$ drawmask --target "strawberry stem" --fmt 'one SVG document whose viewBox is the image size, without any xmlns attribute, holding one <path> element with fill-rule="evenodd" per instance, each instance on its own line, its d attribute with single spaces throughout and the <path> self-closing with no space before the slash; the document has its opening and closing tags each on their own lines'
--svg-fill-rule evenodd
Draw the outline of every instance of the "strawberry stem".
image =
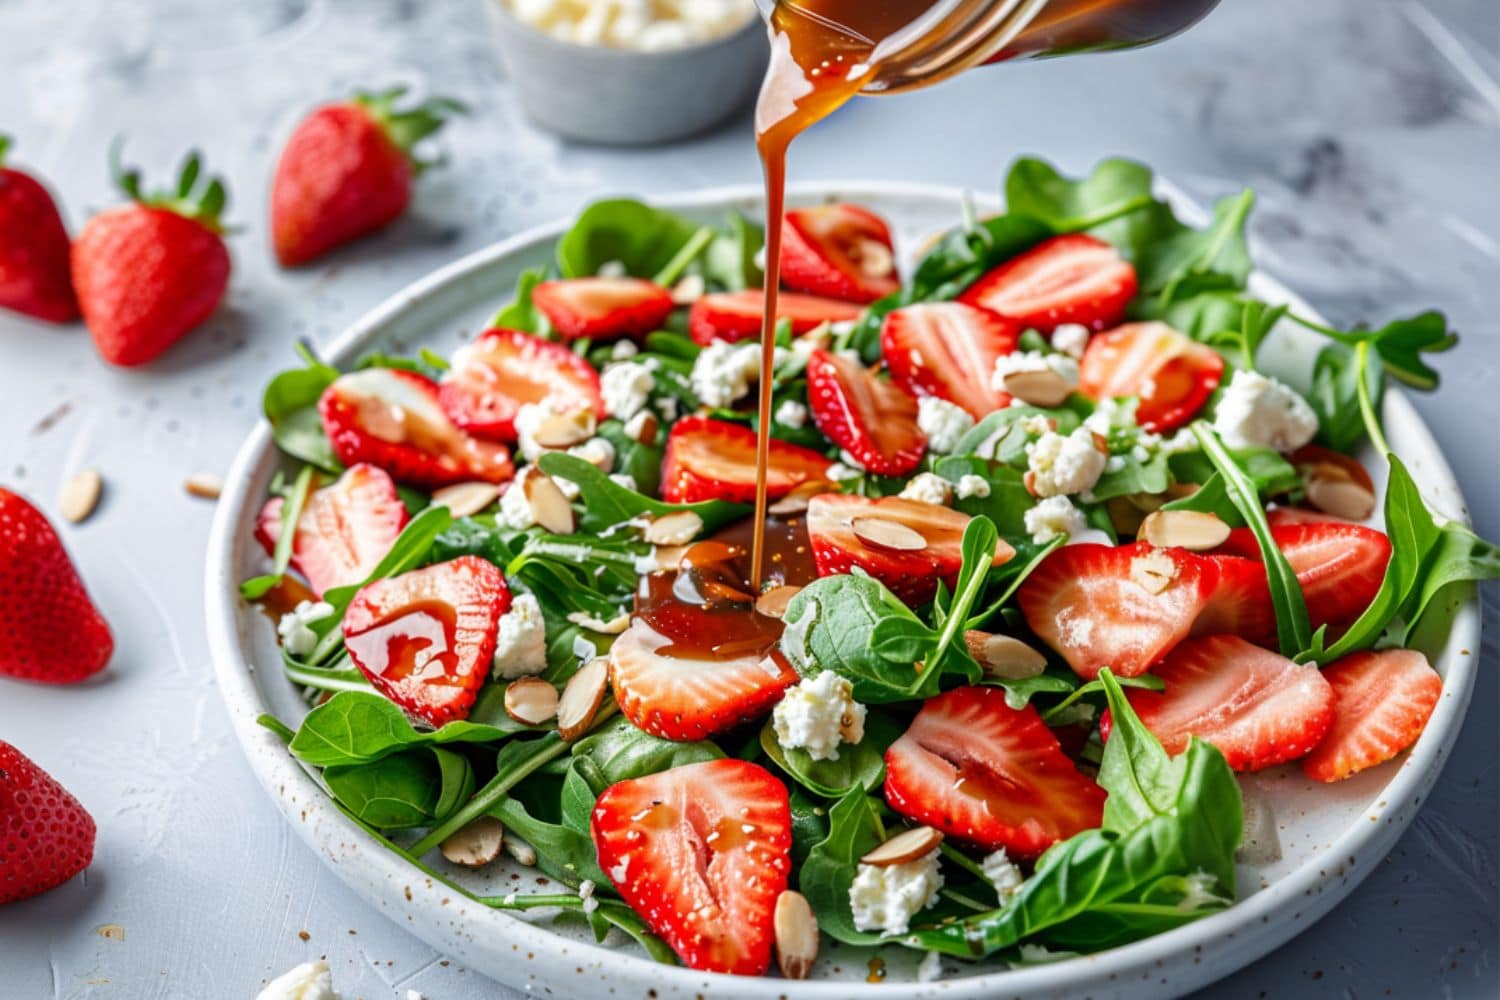
<svg viewBox="0 0 1500 1000">
<path fill-rule="evenodd" d="M 420 159 L 414 152 L 415 146 L 444 127 L 452 115 L 468 114 L 468 106 L 453 98 L 436 96 L 404 110 L 396 108 L 396 103 L 407 95 L 409 88 L 403 84 L 378 92 L 357 92 L 351 100 L 371 116 L 395 145 L 406 155 L 414 170 L 418 173 L 444 162 L 442 157 L 431 160 Z"/>
<path fill-rule="evenodd" d="M 12 144 L 13 140 L 11 136 L 4 133 L 0 133 L 0 167 L 3 167 L 6 155 Z"/>
<path fill-rule="evenodd" d="M 118 135 L 111 144 L 109 152 L 110 173 L 117 186 L 130 200 L 147 207 L 164 209 L 194 220 L 214 232 L 221 234 L 226 230 L 220 218 L 228 201 L 227 191 L 220 177 L 202 177 L 203 163 L 201 154 L 194 149 L 188 153 L 180 170 L 176 187 L 150 193 L 143 188 L 141 171 L 137 168 L 125 166 L 123 162 L 124 135 Z"/>
</svg>

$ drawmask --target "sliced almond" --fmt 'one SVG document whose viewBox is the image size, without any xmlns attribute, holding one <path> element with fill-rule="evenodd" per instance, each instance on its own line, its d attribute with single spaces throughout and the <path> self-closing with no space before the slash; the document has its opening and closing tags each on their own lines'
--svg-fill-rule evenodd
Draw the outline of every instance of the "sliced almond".
<svg viewBox="0 0 1500 1000">
<path fill-rule="evenodd" d="M 1130 563 L 1130 576 L 1137 584 L 1152 594 L 1160 594 L 1175 580 L 1179 572 L 1178 564 L 1162 550 L 1157 550 L 1135 558 Z"/>
<path fill-rule="evenodd" d="M 943 833 L 932 827 L 921 826 L 904 831 L 889 839 L 860 858 L 860 863 L 883 867 L 907 863 L 924 857 L 939 846 L 944 838 Z"/>
<path fill-rule="evenodd" d="M 703 296 L 706 290 L 705 278 L 698 274 L 688 274 L 681 278 L 671 289 L 671 298 L 675 305 L 690 305 Z"/>
<path fill-rule="evenodd" d="M 690 546 L 686 545 L 659 545 L 654 547 L 651 559 L 657 571 L 670 571 L 678 569 L 686 552 Z"/>
<path fill-rule="evenodd" d="M 608 660 L 603 657 L 596 657 L 583 665 L 569 680 L 556 706 L 559 733 L 564 742 L 572 742 L 586 733 L 592 725 L 606 695 L 608 676 Z"/>
<path fill-rule="evenodd" d="M 880 278 L 892 274 L 895 268 L 894 257 L 890 248 L 880 241 L 872 239 L 860 239 L 852 246 L 850 256 L 855 259 L 861 272 L 866 276 L 872 278 Z"/>
<path fill-rule="evenodd" d="M 796 890 L 785 890 L 778 896 L 774 910 L 773 924 L 778 968 L 786 979 L 806 979 L 816 961 L 819 944 L 819 929 L 815 914 L 806 898 Z"/>
<path fill-rule="evenodd" d="M 59 500 L 59 507 L 64 518 L 73 523 L 80 523 L 88 518 L 96 508 L 102 491 L 102 478 L 96 469 L 86 468 L 73 475 L 64 485 Z"/>
<path fill-rule="evenodd" d="M 204 472 L 197 472 L 188 476 L 184 483 L 184 489 L 189 495 L 202 499 L 217 500 L 220 496 L 224 487 L 223 480 L 215 474 Z"/>
<path fill-rule="evenodd" d="M 768 505 L 767 512 L 780 516 L 791 516 L 803 513 L 807 510 L 812 497 L 829 491 L 827 484 L 822 482 L 807 482 L 799 485 L 785 496 Z"/>
<path fill-rule="evenodd" d="M 630 614 L 627 610 L 607 621 L 596 618 L 584 612 L 572 612 L 567 615 L 567 619 L 583 628 L 600 634 L 611 635 L 617 635 L 623 633 L 630 623 Z"/>
<path fill-rule="evenodd" d="M 1004 389 L 1007 393 L 1027 404 L 1043 407 L 1055 407 L 1065 402 L 1073 390 L 1072 384 L 1060 374 L 1050 369 L 1031 369 L 1011 372 L 1005 375 L 1002 380 Z"/>
<path fill-rule="evenodd" d="M 530 844 L 511 836 L 504 839 L 503 847 L 506 853 L 512 857 L 518 864 L 528 867 L 534 867 L 537 863 L 537 855 L 535 850 Z"/>
<path fill-rule="evenodd" d="M 779 619 L 783 617 L 791 600 L 801 590 L 801 586 L 791 585 L 781 585 L 764 592 L 755 600 L 755 610 L 760 614 L 765 616 Z"/>
<path fill-rule="evenodd" d="M 684 545 L 691 541 L 703 530 L 704 522 L 699 515 L 691 511 L 675 511 L 653 519 L 647 525 L 644 532 L 645 540 L 655 545 Z"/>
<path fill-rule="evenodd" d="M 498 498 L 500 491 L 496 484 L 485 482 L 472 481 L 455 484 L 439 489 L 433 493 L 431 498 L 434 505 L 446 507 L 455 518 L 467 517 L 480 512 L 491 505 Z"/>
<path fill-rule="evenodd" d="M 557 690 L 549 683 L 539 678 L 528 677 L 512 681 L 505 690 L 504 705 L 506 712 L 516 721 L 524 725 L 540 725 L 555 717 L 558 711 L 559 697 Z"/>
<path fill-rule="evenodd" d="M 1364 521 L 1373 514 L 1376 503 L 1374 493 L 1352 478 L 1336 479 L 1314 475 L 1308 482 L 1306 488 L 1307 500 L 1315 507 L 1324 513 L 1353 521 Z"/>
<path fill-rule="evenodd" d="M 1178 547 L 1197 552 L 1209 551 L 1223 544 L 1230 536 L 1230 526 L 1213 513 L 1187 510 L 1157 510 L 1147 515 L 1140 525 L 1138 538 L 1158 547 Z"/>
<path fill-rule="evenodd" d="M 852 532 L 863 542 L 885 548 L 900 551 L 919 551 L 925 549 L 928 544 L 926 538 L 918 531 L 902 523 L 879 517 L 855 517 L 851 523 Z"/>
<path fill-rule="evenodd" d="M 965 632 L 965 641 L 969 653 L 989 675 L 1004 679 L 1017 680 L 1036 676 L 1043 672 L 1046 666 L 1046 658 L 1031 646 L 1014 637 L 975 630 Z"/>
<path fill-rule="evenodd" d="M 643 409 L 628 420 L 623 427 L 624 433 L 633 440 L 641 444 L 650 445 L 655 444 L 659 431 L 659 421 L 656 415 L 650 411 Z"/>
<path fill-rule="evenodd" d="M 580 444 L 594 436 L 596 428 L 596 421 L 591 409 L 575 409 L 563 413 L 551 414 L 539 423 L 530 437 L 542 448 L 566 448 Z"/>
<path fill-rule="evenodd" d="M 557 482 L 537 467 L 529 466 L 511 488 L 521 488 L 531 512 L 533 520 L 544 529 L 554 534 L 571 534 L 575 527 L 574 515 L 571 505 Z"/>
<path fill-rule="evenodd" d="M 504 827 L 498 820 L 488 815 L 481 815 L 458 830 L 441 843 L 440 848 L 443 857 L 451 863 L 470 868 L 481 868 L 492 862 L 501 852 L 504 839 Z"/>
</svg>

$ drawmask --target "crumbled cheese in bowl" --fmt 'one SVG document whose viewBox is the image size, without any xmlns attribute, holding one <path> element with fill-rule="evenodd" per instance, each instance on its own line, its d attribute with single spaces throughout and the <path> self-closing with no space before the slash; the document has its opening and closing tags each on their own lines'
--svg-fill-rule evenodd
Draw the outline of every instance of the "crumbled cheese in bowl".
<svg viewBox="0 0 1500 1000">
<path fill-rule="evenodd" d="M 877 930 L 886 935 L 900 935 L 908 932 L 911 918 L 921 910 L 934 904 L 944 881 L 938 862 L 939 851 L 935 849 L 925 856 L 909 862 L 885 866 L 878 866 L 860 863 L 850 889 L 851 913 L 856 929 L 864 931 Z"/>
<path fill-rule="evenodd" d="M 1248 370 L 1238 370 L 1215 407 L 1214 428 L 1229 447 L 1267 446 L 1284 453 L 1294 451 L 1313 439 L 1319 426 L 1315 411 L 1303 397 L 1276 379 Z"/>
<path fill-rule="evenodd" d="M 1078 493 L 1091 489 L 1098 481 L 1105 469 L 1107 456 L 1097 446 L 1093 433 L 1081 426 L 1066 437 L 1050 430 L 1024 448 L 1028 458 L 1028 483 L 1034 495 L 1041 498 Z"/>
<path fill-rule="evenodd" d="M 755 16 L 755 6 L 742 0 L 504 0 L 504 4 L 520 21 L 559 40 L 583 45 L 647 51 L 682 48 L 731 35 Z"/>
<path fill-rule="evenodd" d="M 547 665 L 547 643 L 545 623 L 539 603 L 533 595 L 523 593 L 515 595 L 510 610 L 500 617 L 493 661 L 494 674 L 497 679 L 508 680 L 540 673 Z"/>
</svg>

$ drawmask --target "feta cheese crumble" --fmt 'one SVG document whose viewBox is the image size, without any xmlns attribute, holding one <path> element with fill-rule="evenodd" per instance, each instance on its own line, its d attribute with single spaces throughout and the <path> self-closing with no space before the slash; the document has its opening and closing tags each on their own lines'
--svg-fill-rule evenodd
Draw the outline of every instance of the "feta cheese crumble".
<svg viewBox="0 0 1500 1000">
<path fill-rule="evenodd" d="M 596 887 L 593 880 L 585 879 L 578 885 L 578 894 L 582 901 L 582 909 L 585 914 L 591 913 L 599 908 L 599 901 L 594 895 Z"/>
<path fill-rule="evenodd" d="M 775 410 L 773 417 L 775 422 L 790 428 L 799 429 L 805 426 L 809 414 L 806 406 L 793 399 L 786 399 Z"/>
<path fill-rule="evenodd" d="M 773 728 L 778 741 L 786 749 L 804 749 L 813 760 L 838 760 L 838 748 L 842 742 L 856 744 L 863 739 L 866 707 L 852 699 L 852 684 L 829 669 L 812 678 L 803 680 L 788 690 L 773 711 Z"/>
<path fill-rule="evenodd" d="M 1050 339 L 1052 347 L 1076 359 L 1081 359 L 1087 347 L 1090 337 L 1090 332 L 1087 327 L 1080 324 L 1064 324 L 1055 328 Z"/>
<path fill-rule="evenodd" d="M 916 971 L 916 981 L 921 983 L 934 982 L 942 978 L 943 972 L 941 954 L 937 952 L 927 952 Z"/>
<path fill-rule="evenodd" d="M 1083 426 L 1092 432 L 1107 438 L 1116 430 L 1127 430 L 1136 426 L 1136 412 L 1139 402 L 1133 398 L 1107 398 L 1099 401 L 1094 411 L 1083 421 Z"/>
<path fill-rule="evenodd" d="M 1004 391 L 1006 377 L 1012 374 L 1024 372 L 1051 372 L 1057 375 L 1072 389 L 1076 389 L 1079 381 L 1079 368 L 1077 360 L 1069 355 L 1057 353 L 1047 353 L 1040 351 L 1017 351 L 997 358 L 991 377 L 991 386 L 997 390 Z"/>
<path fill-rule="evenodd" d="M 743 26 L 752 16 L 749 6 L 734 0 L 505 0 L 506 7 L 521 21 L 559 40 L 582 45 L 644 51 L 657 51 L 685 47 L 728 36 Z M 599 275 L 616 275 L 612 260 L 598 268 Z"/>
<path fill-rule="evenodd" d="M 933 396 L 919 398 L 918 426 L 926 437 L 929 451 L 942 454 L 951 452 L 965 433 L 975 425 L 974 419 L 966 410 L 946 400 Z"/>
<path fill-rule="evenodd" d="M 623 339 L 616 342 L 611 349 L 610 356 L 613 361 L 624 361 L 635 357 L 639 352 L 639 347 L 632 341 Z"/>
<path fill-rule="evenodd" d="M 500 617 L 493 661 L 494 676 L 498 679 L 508 680 L 539 674 L 547 667 L 547 643 L 544 618 L 537 599 L 529 593 L 521 593 L 514 596 L 510 610 Z"/>
<path fill-rule="evenodd" d="M 966 474 L 961 476 L 956 486 L 956 495 L 958 499 L 967 499 L 972 497 L 983 498 L 989 497 L 991 490 L 989 482 L 981 476 L 973 474 Z"/>
<path fill-rule="evenodd" d="M 304 657 L 312 653 L 318 644 L 319 636 L 310 626 L 315 622 L 323 620 L 335 613 L 332 605 L 324 601 L 311 601 L 305 600 L 300 602 L 289 612 L 281 616 L 277 625 L 277 631 L 287 652 L 296 657 Z"/>
<path fill-rule="evenodd" d="M 1002 901 L 1008 895 L 1018 890 L 1024 881 L 1024 877 L 1018 867 L 1009 857 L 1005 849 L 1001 848 L 981 859 L 981 867 L 985 876 L 994 886 Z"/>
<path fill-rule="evenodd" d="M 712 407 L 726 407 L 747 394 L 751 383 L 759 378 L 761 346 L 754 342 L 735 344 L 717 340 L 702 350 L 695 361 L 690 374 L 691 388 L 702 404 Z"/>
<path fill-rule="evenodd" d="M 825 473 L 828 479 L 834 482 L 843 482 L 857 478 L 862 475 L 862 470 L 840 463 L 834 463 L 828 467 Z"/>
<path fill-rule="evenodd" d="M 1294 451 L 1312 440 L 1319 427 L 1316 414 L 1306 400 L 1280 381 L 1250 370 L 1238 370 L 1216 406 L 1213 427 L 1227 445 L 1231 447 L 1269 446 L 1282 453 Z"/>
<path fill-rule="evenodd" d="M 655 384 L 655 379 L 650 369 L 640 363 L 632 361 L 621 361 L 606 366 L 602 374 L 600 384 L 602 397 L 606 411 L 612 416 L 622 421 L 627 421 L 645 408 Z"/>
<path fill-rule="evenodd" d="M 908 932 L 911 918 L 921 910 L 935 904 L 944 881 L 938 862 L 939 848 L 911 862 L 886 866 L 859 864 L 850 889 L 850 905 L 855 928 L 864 931 L 877 930 L 886 935 L 900 935 Z"/>
<path fill-rule="evenodd" d="M 1050 431 L 1025 447 L 1028 463 L 1028 485 L 1033 495 L 1043 498 L 1078 493 L 1091 489 L 1098 481 L 1105 468 L 1107 456 L 1096 445 L 1093 433 L 1086 428 L 1081 427 L 1066 436 Z"/>
<path fill-rule="evenodd" d="M 946 506 L 952 498 L 952 486 L 947 480 L 932 473 L 922 472 L 909 481 L 899 494 L 900 498 L 942 506 Z"/>
<path fill-rule="evenodd" d="M 1051 496 L 1042 500 L 1024 513 L 1024 526 L 1036 544 L 1044 544 L 1060 536 L 1073 536 L 1088 529 L 1084 514 L 1065 496 Z"/>
<path fill-rule="evenodd" d="M 639 492 L 637 483 L 632 475 L 625 473 L 613 473 L 609 475 L 609 479 L 616 484 L 634 492 Z"/>
<path fill-rule="evenodd" d="M 302 963 L 273 980 L 258 994 L 256 1000 L 340 1000 L 340 996 L 332 987 L 331 974 L 326 961 L 321 961 Z"/>
</svg>

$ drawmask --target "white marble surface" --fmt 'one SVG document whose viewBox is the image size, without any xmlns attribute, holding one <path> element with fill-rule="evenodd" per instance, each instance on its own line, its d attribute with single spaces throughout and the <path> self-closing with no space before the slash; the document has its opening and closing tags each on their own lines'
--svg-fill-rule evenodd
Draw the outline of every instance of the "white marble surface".
<svg viewBox="0 0 1500 1000">
<path fill-rule="evenodd" d="M 112 134 L 128 134 L 130 156 L 163 180 L 187 146 L 199 145 L 232 185 L 235 273 L 227 305 L 209 325 L 143 372 L 106 369 L 79 328 L 57 330 L 0 315 L 0 482 L 28 493 L 55 514 L 58 486 L 81 465 L 100 467 L 108 487 L 98 514 L 63 534 L 118 634 L 118 655 L 105 678 L 77 690 L 0 685 L 0 736 L 19 745 L 75 791 L 100 822 L 99 856 L 87 875 L 44 897 L 0 910 L 0 996 L 32 998 L 251 998 L 264 981 L 296 962 L 326 954 L 345 997 L 465 1000 L 511 994 L 444 959 L 356 900 L 283 825 L 242 762 L 210 679 L 201 619 L 200 558 L 212 509 L 181 492 L 189 472 L 220 470 L 256 417 L 258 386 L 287 359 L 296 336 L 324 340 L 389 293 L 448 259 L 609 192 L 656 193 L 757 178 L 747 121 L 667 151 L 610 151 L 559 143 L 525 124 L 484 40 L 480 0 L 287 0 L 234 4 L 213 0 L 0 0 L 0 128 L 17 136 L 16 162 L 38 169 L 62 195 L 72 225 L 111 200 L 103 154 Z M 1500 412 L 1500 15 L 1492 0 L 1230 0 L 1194 32 L 1149 52 L 982 70 L 928 93 L 858 103 L 800 142 L 792 162 L 796 177 L 913 179 L 991 188 L 1012 155 L 1036 151 L 1076 170 L 1116 152 L 1145 159 L 1206 198 L 1248 183 L 1262 193 L 1254 229 L 1262 262 L 1336 321 L 1381 320 L 1430 304 L 1445 308 L 1466 339 L 1440 362 L 1444 391 L 1417 404 L 1449 452 L 1482 534 L 1500 538 L 1495 432 Z M 1483 673 L 1461 741 L 1429 803 L 1385 865 L 1333 913 L 1282 950 L 1212 989 L 1213 996 L 1495 996 L 1497 971 L 1500 600 L 1488 589 Z M 423 179 L 415 211 L 387 234 L 303 273 L 283 274 L 271 264 L 264 238 L 265 190 L 278 142 L 309 102 L 398 78 L 471 101 L 476 113 L 449 134 L 450 167 Z M 96 933 L 106 923 L 124 927 L 123 941 Z"/>
</svg>

